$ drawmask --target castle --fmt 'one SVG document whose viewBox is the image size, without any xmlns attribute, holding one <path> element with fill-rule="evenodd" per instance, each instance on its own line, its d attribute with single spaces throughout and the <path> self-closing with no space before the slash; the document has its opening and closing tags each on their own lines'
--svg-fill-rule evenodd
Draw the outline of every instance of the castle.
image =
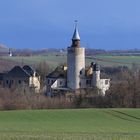
<svg viewBox="0 0 140 140">
<path fill-rule="evenodd" d="M 103 95 L 105 94 L 106 90 L 108 90 L 110 86 L 110 79 L 101 79 L 100 76 L 100 69 L 99 65 L 93 62 L 91 63 L 90 67 L 86 68 L 85 63 L 85 48 L 82 48 L 80 45 L 80 37 L 77 26 L 76 24 L 75 28 L 74 33 L 72 37 L 72 44 L 71 46 L 67 48 L 67 66 L 65 66 L 57 67 L 53 72 L 46 76 L 46 82 L 47 90 L 47 94 L 51 95 L 55 92 L 60 91 L 75 91 L 79 89 L 82 89 L 91 88 L 95 87 L 99 89 Z"/>
</svg>

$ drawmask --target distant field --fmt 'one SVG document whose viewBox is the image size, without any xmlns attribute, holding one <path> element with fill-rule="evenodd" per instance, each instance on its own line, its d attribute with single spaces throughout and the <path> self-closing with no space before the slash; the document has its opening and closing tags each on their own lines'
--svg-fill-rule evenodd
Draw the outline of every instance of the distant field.
<svg viewBox="0 0 140 140">
<path fill-rule="evenodd" d="M 22 111 L 0 111 L 0 140 L 140 140 L 140 109 L 74 109 L 64 109 L 60 110 L 38 110 L 30 111 L 32 110 Z"/>
<path fill-rule="evenodd" d="M 125 65 L 131 67 L 133 63 L 134 64 L 137 64 L 135 65 L 140 66 L 140 56 L 119 56 L 103 55 L 97 55 L 92 57 L 90 56 L 86 56 L 86 64 L 89 65 L 90 65 L 90 63 L 94 61 L 98 62 L 101 66 L 120 66 Z M 50 55 L 42 56 L 38 56 L 22 57 L 17 57 L 19 56 L 13 57 L 1 57 L 1 59 L 5 59 L 3 60 L 8 61 L 21 63 L 34 64 L 38 64 L 38 63 L 46 61 L 48 64 L 49 65 L 54 68 L 55 67 L 59 65 L 60 64 L 65 63 L 67 62 L 67 58 L 66 55 L 60 55 L 52 54 L 48 54 Z"/>
<path fill-rule="evenodd" d="M 53 54 L 49 54 L 51 55 L 41 56 L 27 56 L 23 57 L 19 56 L 11 57 L 0 57 L 6 61 L 17 62 L 23 64 L 21 63 L 26 64 L 32 64 L 30 65 L 38 64 L 42 62 L 47 62 L 48 65 L 53 68 L 59 65 L 60 64 L 64 63 L 68 60 L 67 59 L 65 55 L 58 55 L 60 56 Z"/>
<path fill-rule="evenodd" d="M 118 56 L 104 55 L 95 55 L 97 56 L 93 56 L 93 59 L 93 60 L 97 60 L 95 61 L 99 62 L 100 65 L 105 66 L 124 66 L 122 65 L 128 66 L 130 67 L 134 64 L 138 66 L 140 66 L 140 56 Z M 92 57 L 87 57 L 89 56 L 86 57 L 88 58 L 87 61 L 92 58 Z"/>
</svg>

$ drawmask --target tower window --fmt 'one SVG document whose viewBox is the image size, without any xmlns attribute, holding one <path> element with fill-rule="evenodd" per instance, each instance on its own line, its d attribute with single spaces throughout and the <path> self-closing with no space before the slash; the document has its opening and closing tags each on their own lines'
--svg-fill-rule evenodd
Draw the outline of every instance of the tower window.
<svg viewBox="0 0 140 140">
<path fill-rule="evenodd" d="M 82 75 L 82 69 L 80 72 L 80 75 Z"/>
</svg>

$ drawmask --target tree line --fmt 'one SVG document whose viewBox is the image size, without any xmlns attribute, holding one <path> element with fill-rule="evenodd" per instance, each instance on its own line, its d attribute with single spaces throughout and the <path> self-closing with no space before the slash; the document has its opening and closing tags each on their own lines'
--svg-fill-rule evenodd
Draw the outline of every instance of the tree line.
<svg viewBox="0 0 140 140">
<path fill-rule="evenodd" d="M 22 109 L 37 109 L 58 108 L 85 108 L 89 107 L 94 108 L 119 108 L 123 107 L 130 108 L 139 108 L 140 106 L 140 69 L 137 65 L 133 65 L 131 69 L 125 66 L 115 67 L 104 67 L 102 71 L 102 75 L 101 76 L 105 77 L 109 77 L 111 80 L 111 84 L 110 88 L 106 93 L 104 96 L 99 92 L 101 91 L 95 88 L 83 89 L 80 90 L 76 93 L 68 92 L 62 93 L 58 93 L 58 96 L 53 97 L 49 97 L 45 95 L 45 93 L 36 94 L 28 92 L 24 93 L 19 89 L 6 89 L 0 88 L 0 110 Z M 45 62 L 44 62 L 42 63 L 41 63 L 37 66 L 36 67 L 38 71 L 41 75 L 43 77 L 45 77 L 48 72 L 49 68 Z M 43 81 L 46 79 L 42 79 L 43 87 L 45 84 Z"/>
<path fill-rule="evenodd" d="M 79 106 L 93 107 L 106 108 L 122 108 L 120 107 L 129 108 L 139 108 L 140 106 L 140 69 L 135 65 L 133 65 L 132 68 L 124 67 L 110 68 L 110 74 L 108 71 L 102 75 L 104 75 L 104 77 L 107 73 L 107 77 L 110 77 L 111 79 L 111 83 L 110 88 L 106 93 L 104 96 L 101 94 L 100 95 L 98 90 L 88 89 L 87 89 L 83 92 L 86 93 L 84 96 L 79 95 Z M 109 68 L 106 69 L 108 70 Z M 104 71 L 105 72 L 105 68 Z M 84 106 L 82 105 L 84 104 Z M 90 95 L 92 96 L 89 96 Z"/>
</svg>

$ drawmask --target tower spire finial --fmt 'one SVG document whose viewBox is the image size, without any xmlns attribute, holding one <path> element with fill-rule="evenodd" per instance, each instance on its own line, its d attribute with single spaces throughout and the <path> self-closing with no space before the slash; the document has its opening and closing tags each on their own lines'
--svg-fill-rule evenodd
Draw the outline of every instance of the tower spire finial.
<svg viewBox="0 0 140 140">
<path fill-rule="evenodd" d="M 75 28 L 77 28 L 78 20 L 73 21 L 75 22 Z"/>
<path fill-rule="evenodd" d="M 80 40 L 79 31 L 78 33 L 77 25 L 78 21 L 76 19 L 75 22 L 75 28 L 74 33 L 72 39 L 73 40 Z"/>
</svg>

